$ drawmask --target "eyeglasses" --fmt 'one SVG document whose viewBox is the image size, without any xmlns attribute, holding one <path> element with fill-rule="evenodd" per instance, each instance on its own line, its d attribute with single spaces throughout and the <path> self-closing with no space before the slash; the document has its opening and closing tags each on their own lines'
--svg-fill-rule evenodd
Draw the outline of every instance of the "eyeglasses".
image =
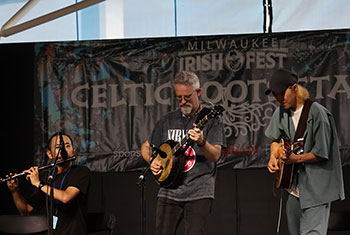
<svg viewBox="0 0 350 235">
<path fill-rule="evenodd" d="M 191 100 L 192 96 L 195 91 L 192 92 L 192 93 L 188 95 L 180 96 L 181 95 L 175 96 L 175 97 L 178 102 L 181 102 L 183 98 L 186 102 L 187 102 Z"/>
</svg>

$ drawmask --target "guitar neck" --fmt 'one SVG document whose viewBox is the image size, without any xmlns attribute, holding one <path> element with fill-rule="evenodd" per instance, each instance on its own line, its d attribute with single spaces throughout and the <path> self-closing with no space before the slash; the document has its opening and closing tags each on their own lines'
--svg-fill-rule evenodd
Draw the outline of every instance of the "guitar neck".
<svg viewBox="0 0 350 235">
<path fill-rule="evenodd" d="M 304 143 L 303 139 L 301 139 L 293 143 L 291 143 L 291 141 L 287 139 L 282 138 L 281 141 L 282 141 L 283 149 L 286 155 L 289 156 L 292 152 L 296 154 L 300 154 L 303 153 L 303 149 Z"/>
<path fill-rule="evenodd" d="M 178 151 L 187 143 L 190 138 L 188 134 L 186 134 L 186 136 L 179 142 L 173 147 L 173 151 L 174 155 Z M 202 118 L 204 119 L 202 119 L 197 123 L 196 127 L 202 130 L 204 126 L 204 124 L 209 120 L 208 115 L 204 115 L 206 116 Z"/>
<path fill-rule="evenodd" d="M 207 114 L 206 116 L 197 123 L 197 128 L 201 129 L 202 130 L 204 126 L 204 125 L 208 120 L 209 118 Z"/>
<path fill-rule="evenodd" d="M 178 152 L 180 149 L 180 148 L 184 146 L 190 138 L 188 134 L 187 133 L 186 137 L 185 137 L 173 147 L 173 152 L 174 154 Z"/>
</svg>

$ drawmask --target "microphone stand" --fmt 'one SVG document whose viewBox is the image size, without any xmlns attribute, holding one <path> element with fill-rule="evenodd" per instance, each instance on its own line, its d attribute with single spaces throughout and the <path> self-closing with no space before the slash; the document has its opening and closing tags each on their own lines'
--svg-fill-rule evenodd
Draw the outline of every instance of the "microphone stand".
<svg viewBox="0 0 350 235">
<path fill-rule="evenodd" d="M 146 173 L 149 171 L 150 167 L 151 164 L 157 155 L 157 152 L 154 148 L 151 157 L 151 159 L 147 166 L 143 171 L 141 175 L 139 176 L 137 184 L 141 189 L 141 229 L 142 235 L 146 235 L 146 212 L 146 202 L 145 191 L 146 177 Z"/>
<path fill-rule="evenodd" d="M 54 163 L 49 173 L 47 182 L 50 187 L 50 196 L 47 195 L 47 200 L 49 201 L 48 206 L 50 208 L 46 208 L 48 209 L 48 235 L 52 235 L 53 233 L 53 213 L 54 195 L 54 191 L 53 184 L 54 176 L 57 164 L 58 157 L 60 154 L 64 145 L 64 141 L 60 141 L 60 147 L 55 158 Z M 58 139 L 58 134 L 57 137 Z"/>
</svg>

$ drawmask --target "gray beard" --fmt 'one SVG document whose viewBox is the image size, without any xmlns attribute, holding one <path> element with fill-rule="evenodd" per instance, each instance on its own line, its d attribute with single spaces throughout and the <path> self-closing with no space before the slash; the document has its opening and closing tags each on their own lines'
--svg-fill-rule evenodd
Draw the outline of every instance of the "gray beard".
<svg viewBox="0 0 350 235">
<path fill-rule="evenodd" d="M 180 107 L 182 114 L 186 116 L 190 115 L 191 111 L 192 113 L 193 106 L 191 106 L 193 105 L 189 106 L 183 107 L 185 106 Z"/>
</svg>

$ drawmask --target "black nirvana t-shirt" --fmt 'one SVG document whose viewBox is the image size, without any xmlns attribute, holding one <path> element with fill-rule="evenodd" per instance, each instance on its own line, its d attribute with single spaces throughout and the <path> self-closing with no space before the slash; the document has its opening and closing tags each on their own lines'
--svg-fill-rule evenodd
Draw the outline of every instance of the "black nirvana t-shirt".
<svg viewBox="0 0 350 235">
<path fill-rule="evenodd" d="M 164 197 L 179 201 L 187 201 L 205 198 L 214 198 L 215 188 L 216 167 L 216 163 L 211 162 L 205 158 L 200 149 L 195 143 L 185 152 L 185 165 L 183 183 L 175 188 L 165 188 L 161 187 L 158 194 L 158 197 Z M 184 138 L 190 129 L 193 129 L 193 125 L 197 120 L 197 115 L 190 117 L 183 116 L 180 110 L 176 110 L 165 115 L 158 121 L 148 140 L 152 144 L 159 146 L 168 140 L 173 140 L 177 142 Z M 225 146 L 226 142 L 223 126 L 219 119 L 209 119 L 207 123 L 204 125 L 203 132 L 204 138 L 211 144 Z"/>
<path fill-rule="evenodd" d="M 58 219 L 56 229 L 53 230 L 54 234 L 66 234 L 64 235 L 73 234 L 87 234 L 86 222 L 87 210 L 87 195 L 89 187 L 90 181 L 90 172 L 88 168 L 84 166 L 73 166 L 65 172 L 55 175 L 54 180 L 54 186 L 59 189 L 64 190 L 70 186 L 74 186 L 80 190 L 80 193 L 70 202 L 66 204 L 56 201 L 54 203 L 54 213 Z M 37 210 L 41 208 L 45 208 L 46 194 L 38 190 L 36 190 L 31 196 L 28 200 L 28 203 L 34 207 Z"/>
</svg>

